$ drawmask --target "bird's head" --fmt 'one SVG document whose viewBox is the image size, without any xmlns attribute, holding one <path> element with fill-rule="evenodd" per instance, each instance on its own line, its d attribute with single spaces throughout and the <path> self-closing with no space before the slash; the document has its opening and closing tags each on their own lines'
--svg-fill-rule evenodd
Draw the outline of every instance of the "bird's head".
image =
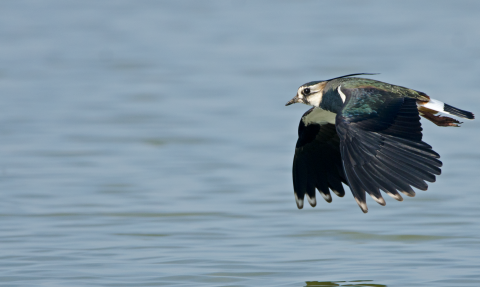
<svg viewBox="0 0 480 287">
<path fill-rule="evenodd" d="M 313 81 L 303 85 L 298 88 L 296 96 L 286 103 L 286 106 L 296 103 L 302 103 L 313 106 L 318 107 L 322 100 L 323 95 L 323 91 L 328 81 Z"/>
<path fill-rule="evenodd" d="M 286 103 L 286 106 L 296 103 L 302 103 L 316 107 L 319 107 L 321 102 L 322 102 L 322 98 L 324 94 L 324 90 L 327 83 L 333 80 L 341 79 L 359 75 L 376 75 L 376 73 L 355 73 L 333 78 L 325 81 L 317 81 L 309 82 L 303 85 L 298 88 L 296 96 Z M 336 84 L 338 85 L 342 82 L 338 82 Z"/>
</svg>

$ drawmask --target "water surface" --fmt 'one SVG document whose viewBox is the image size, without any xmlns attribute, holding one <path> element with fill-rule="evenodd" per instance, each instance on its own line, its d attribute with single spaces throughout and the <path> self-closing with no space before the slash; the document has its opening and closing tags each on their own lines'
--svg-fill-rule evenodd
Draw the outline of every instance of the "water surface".
<svg viewBox="0 0 480 287">
<path fill-rule="evenodd" d="M 363 214 L 348 191 L 344 198 L 335 197 L 330 205 L 320 200 L 316 208 L 296 209 L 292 188 L 291 169 L 298 122 L 308 107 L 302 105 L 284 106 L 302 83 L 358 72 L 380 72 L 376 79 L 420 90 L 441 101 L 479 113 L 478 81 L 480 69 L 480 4 L 476 1 L 395 2 L 367 1 L 305 1 L 300 3 L 239 1 L 5 1 L 0 4 L 0 155 L 0 283 L 10 286 L 443 286 L 480 286 L 480 262 L 479 121 L 466 122 L 462 128 L 440 128 L 424 121 L 424 139 L 441 154 L 444 167 L 436 183 L 399 203 L 389 197 L 385 208 L 368 199 L 369 214 Z"/>
</svg>

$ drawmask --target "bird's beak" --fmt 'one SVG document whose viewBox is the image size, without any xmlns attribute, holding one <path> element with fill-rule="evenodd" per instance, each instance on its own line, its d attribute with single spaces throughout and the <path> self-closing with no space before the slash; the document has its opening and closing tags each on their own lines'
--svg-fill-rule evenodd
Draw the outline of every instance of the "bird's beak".
<svg viewBox="0 0 480 287">
<path fill-rule="evenodd" d="M 299 101 L 298 95 L 297 95 L 289 101 L 287 102 L 285 106 L 288 106 L 295 103 L 298 103 Z"/>
</svg>

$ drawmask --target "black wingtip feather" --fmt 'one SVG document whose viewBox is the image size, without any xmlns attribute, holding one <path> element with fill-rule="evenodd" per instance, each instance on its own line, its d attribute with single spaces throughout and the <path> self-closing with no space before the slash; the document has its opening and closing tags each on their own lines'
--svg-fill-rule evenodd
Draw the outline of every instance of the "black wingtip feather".
<svg viewBox="0 0 480 287">
<path fill-rule="evenodd" d="M 327 202 L 332 202 L 332 198 L 329 188 L 339 196 L 343 196 L 345 193 L 342 184 L 347 182 L 344 172 L 339 147 L 339 139 L 336 130 L 335 125 L 331 124 L 320 125 L 318 124 L 311 124 L 307 125 L 301 120 L 299 126 L 299 138 L 296 146 L 292 174 L 293 172 L 293 179 L 294 189 L 298 206 L 303 205 L 304 196 L 307 195 L 309 200 L 310 205 L 315 206 L 317 202 L 315 198 L 316 188 Z"/>
</svg>

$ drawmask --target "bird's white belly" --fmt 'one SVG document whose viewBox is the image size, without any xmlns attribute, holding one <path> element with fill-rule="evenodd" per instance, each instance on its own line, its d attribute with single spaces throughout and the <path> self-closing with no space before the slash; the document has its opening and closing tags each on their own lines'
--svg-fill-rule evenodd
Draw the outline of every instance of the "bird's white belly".
<svg viewBox="0 0 480 287">
<path fill-rule="evenodd" d="M 305 125 L 314 124 L 320 124 L 320 125 L 329 123 L 331 124 L 335 124 L 335 122 L 336 114 L 329 111 L 327 111 L 317 107 L 315 107 L 308 115 L 304 117 L 304 121 Z"/>
</svg>

